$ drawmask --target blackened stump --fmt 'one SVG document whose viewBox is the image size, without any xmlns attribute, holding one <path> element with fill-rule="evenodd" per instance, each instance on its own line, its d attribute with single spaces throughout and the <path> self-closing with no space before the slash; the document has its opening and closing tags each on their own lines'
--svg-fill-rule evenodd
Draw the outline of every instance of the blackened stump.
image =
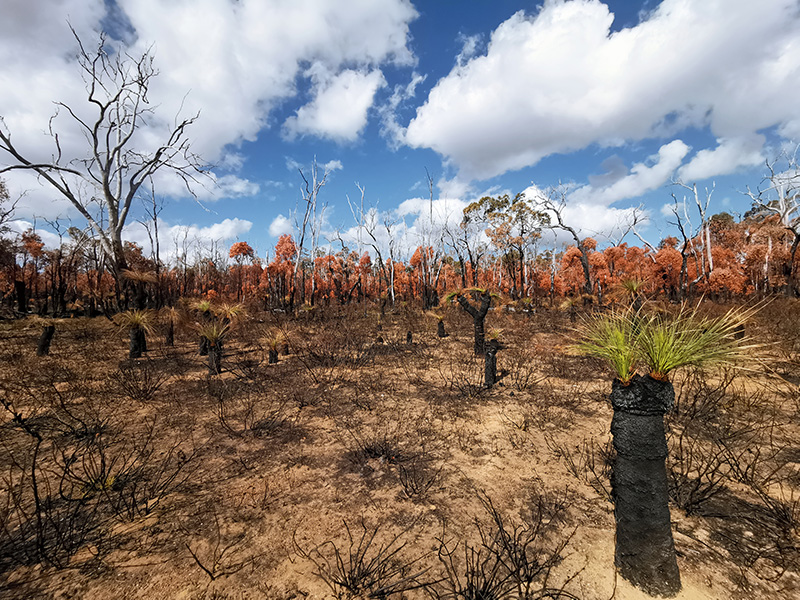
<svg viewBox="0 0 800 600">
<path fill-rule="evenodd" d="M 614 411 L 611 430 L 617 456 L 612 477 L 612 489 L 615 503 L 616 537 L 615 563 L 623 577 L 649 594 L 659 596 L 673 596 L 680 591 L 681 585 L 671 526 L 665 460 L 668 452 L 662 416 L 674 405 L 674 389 L 670 383 L 636 375 L 627 386 L 615 378 L 610 397 Z"/>
<path fill-rule="evenodd" d="M 174 323 L 171 319 L 168 324 L 167 329 L 165 336 L 165 346 L 174 346 Z"/>
<path fill-rule="evenodd" d="M 207 356 L 209 353 L 209 343 L 207 338 L 201 336 L 199 342 L 199 356 Z"/>
<path fill-rule="evenodd" d="M 50 346 L 55 330 L 55 325 L 46 325 L 43 330 L 38 341 L 37 348 L 37 355 L 42 356 L 49 355 Z"/>
<path fill-rule="evenodd" d="M 268 364 L 274 364 L 278 363 L 278 351 L 275 349 L 269 349 L 268 352 Z"/>
<path fill-rule="evenodd" d="M 446 333 L 445 328 L 443 321 L 439 320 L 441 321 L 438 321 L 437 330 L 437 335 L 440 339 L 441 338 L 447 337 L 448 334 Z"/>
<path fill-rule="evenodd" d="M 407 331 L 406 342 L 407 345 L 413 345 L 413 335 L 411 331 Z"/>
</svg>

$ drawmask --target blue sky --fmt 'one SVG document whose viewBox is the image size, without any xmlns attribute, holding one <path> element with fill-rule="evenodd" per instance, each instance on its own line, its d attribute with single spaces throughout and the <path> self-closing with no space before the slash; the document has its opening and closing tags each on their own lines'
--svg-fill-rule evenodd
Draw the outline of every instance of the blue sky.
<svg viewBox="0 0 800 600">
<path fill-rule="evenodd" d="M 650 220 L 640 230 L 651 243 L 674 233 L 663 215 L 674 191 L 681 199 L 685 191 L 669 184 L 676 179 L 715 189 L 709 212 L 747 211 L 746 186 L 757 187 L 767 161 L 800 141 L 800 14 L 797 0 L 548 0 L 543 3 L 515 1 L 301 0 L 41 0 L 4 0 L 4 18 L 0 25 L 0 112 L 8 129 L 31 156 L 43 159 L 52 153 L 51 141 L 43 134 L 57 99 L 76 107 L 85 104 L 68 23 L 87 41 L 103 28 L 132 56 L 152 47 L 160 74 L 150 96 L 165 120 L 148 128 L 142 139 L 157 138 L 173 114 L 201 112 L 190 132 L 196 150 L 215 167 L 214 180 L 198 192 L 202 205 L 181 195 L 180 186 L 166 177 L 155 181 L 163 203 L 162 247 L 169 252 L 178 236 L 197 238 L 197 252 L 213 241 L 221 248 L 246 239 L 264 256 L 283 232 L 290 232 L 302 182 L 296 168 L 316 161 L 332 168 L 319 200 L 327 205 L 321 241 L 340 235 L 353 247 L 357 236 L 347 200 L 361 197 L 356 182 L 366 189 L 366 201 L 409 250 L 419 243 L 421 231 L 456 222 L 463 206 L 482 195 L 526 191 L 530 197 L 560 182 L 569 185 L 567 217 L 583 233 L 604 239 L 641 204 Z M 53 240 L 43 219 L 70 219 L 83 226 L 75 210 L 30 176 L 6 174 L 13 195 L 25 194 L 20 204 L 18 230 L 35 221 L 46 240 Z M 61 114 L 56 122 L 66 154 L 80 159 L 85 146 Z M 436 223 L 426 227 L 427 172 L 435 179 Z M 143 244 L 147 239 L 134 215 L 127 236 Z"/>
</svg>

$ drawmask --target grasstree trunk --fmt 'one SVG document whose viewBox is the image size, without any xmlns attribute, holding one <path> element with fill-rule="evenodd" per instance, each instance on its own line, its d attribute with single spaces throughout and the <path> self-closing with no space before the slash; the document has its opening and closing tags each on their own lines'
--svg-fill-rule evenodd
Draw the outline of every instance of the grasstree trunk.
<svg viewBox="0 0 800 600">
<path fill-rule="evenodd" d="M 410 346 L 413 345 L 413 335 L 411 331 L 407 331 L 406 342 L 406 344 Z"/>
<path fill-rule="evenodd" d="M 474 354 L 481 357 L 484 353 L 485 335 L 485 318 L 491 303 L 491 296 L 487 290 L 478 296 L 480 303 L 477 307 L 473 306 L 464 296 L 458 295 L 457 299 L 462 308 L 473 318 L 474 338 Z"/>
<path fill-rule="evenodd" d="M 129 335 L 129 358 L 132 359 L 141 357 L 143 351 L 147 351 L 145 346 L 146 340 L 144 330 L 139 327 L 130 329 Z"/>
<path fill-rule="evenodd" d="M 616 524 L 616 566 L 623 577 L 650 595 L 673 596 L 681 589 L 681 585 L 671 526 L 665 460 L 668 452 L 665 435 L 663 416 L 674 405 L 674 389 L 670 383 L 636 375 L 626 387 L 618 380 L 614 380 L 610 398 L 614 411 L 611 429 L 617 457 L 612 478 Z"/>
<path fill-rule="evenodd" d="M 50 345 L 55 332 L 55 325 L 46 325 L 43 330 L 38 341 L 37 348 L 37 355 L 42 356 L 49 355 Z"/>
<path fill-rule="evenodd" d="M 485 343 L 485 386 L 490 389 L 497 381 L 497 353 L 500 348 L 500 343 L 496 340 L 491 340 Z"/>
<path fill-rule="evenodd" d="M 212 375 L 217 375 L 221 373 L 222 343 L 221 341 L 212 342 L 207 340 L 208 356 L 208 366 L 209 370 Z"/>
<path fill-rule="evenodd" d="M 446 333 L 444 324 L 442 320 L 438 320 L 437 331 L 437 335 L 440 339 L 441 338 L 447 337 L 448 334 Z"/>
<path fill-rule="evenodd" d="M 278 362 L 278 353 L 277 349 L 272 349 L 271 347 L 268 351 L 268 364 L 277 364 Z"/>
<path fill-rule="evenodd" d="M 165 336 L 165 346 L 174 346 L 174 320 L 170 319 L 167 326 L 167 330 Z"/>
</svg>

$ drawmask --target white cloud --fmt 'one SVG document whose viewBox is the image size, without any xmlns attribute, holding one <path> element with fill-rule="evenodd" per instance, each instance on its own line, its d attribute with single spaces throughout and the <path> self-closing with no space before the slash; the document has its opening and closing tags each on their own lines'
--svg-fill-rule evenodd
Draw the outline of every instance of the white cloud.
<svg viewBox="0 0 800 600">
<path fill-rule="evenodd" d="M 417 86 L 424 82 L 427 76 L 416 72 L 413 72 L 409 83 L 405 85 L 395 85 L 389 100 L 384 104 L 378 107 L 378 111 L 381 117 L 382 124 L 381 129 L 381 134 L 387 141 L 389 145 L 393 150 L 397 150 L 404 142 L 405 129 L 398 121 L 398 111 L 402 109 L 411 99 L 415 97 Z"/>
<path fill-rule="evenodd" d="M 343 163 L 339 160 L 330 160 L 322 166 L 325 171 L 332 172 L 338 170 L 343 170 Z"/>
<path fill-rule="evenodd" d="M 297 125 L 303 133 L 351 139 L 362 129 L 376 88 L 383 80 L 379 69 L 386 65 L 413 66 L 416 61 L 408 46 L 410 22 L 418 16 L 410 0 L 295 0 L 291 2 L 264 2 L 260 0 L 117 0 L 116 21 L 124 20 L 130 29 L 123 42 L 109 42 L 135 57 L 152 47 L 159 76 L 152 81 L 148 96 L 158 112 L 137 134 L 136 147 L 147 150 L 164 139 L 177 114 L 184 118 L 200 112 L 200 118 L 187 130 L 194 151 L 208 161 L 235 172 L 241 162 L 229 146 L 255 140 L 259 131 L 270 125 L 271 112 L 278 104 L 301 93 L 296 83 L 308 64 L 320 65 L 330 76 L 330 83 L 307 107 Z M 75 108 L 80 116 L 91 118 L 91 110 L 75 59 L 76 43 L 66 23 L 73 24 L 90 53 L 108 8 L 102 0 L 42 0 L 34 3 L 10 0 L 4 3 L 0 29 L 0 111 L 18 146 L 35 160 L 47 160 L 55 150 L 51 139 L 43 134 L 54 111 L 53 100 L 61 100 Z M 83 158 L 87 153 L 84 139 L 63 112 L 55 122 L 65 158 Z M 354 100 L 339 123 L 330 123 L 330 110 L 339 106 L 340 91 Z M 19 188 L 15 172 L 7 177 L 12 194 Z M 0 166 L 8 159 L 0 155 Z"/>
<path fill-rule="evenodd" d="M 268 231 L 271 237 L 278 237 L 285 234 L 292 234 L 293 230 L 293 225 L 289 218 L 288 218 L 280 214 L 274 218 L 269 227 Z"/>
<path fill-rule="evenodd" d="M 458 66 L 462 66 L 470 59 L 475 56 L 480 48 L 482 38 L 481 34 L 477 34 L 469 36 L 463 34 L 459 34 L 458 39 L 462 44 L 462 49 L 456 58 L 456 63 Z"/>
<path fill-rule="evenodd" d="M 676 140 L 661 147 L 656 155 L 649 157 L 648 162 L 653 164 L 637 163 L 632 166 L 630 173 L 606 184 L 605 186 L 589 185 L 579 187 L 570 194 L 570 201 L 579 204 L 592 204 L 607 206 L 621 200 L 635 198 L 662 186 L 670 180 L 673 174 L 680 165 L 690 149 L 682 140 Z"/>
<path fill-rule="evenodd" d="M 450 160 L 467 179 L 483 179 L 537 163 L 544 156 L 584 148 L 592 144 L 611 145 L 658 136 L 672 136 L 686 127 L 708 127 L 720 139 L 749 138 L 762 129 L 800 122 L 800 48 L 800 16 L 795 2 L 780 0 L 665 0 L 638 25 L 611 33 L 613 14 L 598 0 L 548 0 L 534 17 L 519 11 L 493 32 L 485 55 L 476 56 L 439 81 L 408 126 L 404 140 L 412 147 L 429 147 Z"/>
<path fill-rule="evenodd" d="M 700 150 L 691 161 L 679 170 L 678 175 L 681 180 L 688 182 L 693 182 L 734 172 L 739 168 L 763 165 L 765 160 L 763 149 L 766 140 L 763 135 L 757 135 L 729 138 L 722 138 L 717 140 L 718 146 L 713 149 Z"/>
<path fill-rule="evenodd" d="M 356 140 L 367 123 L 367 112 L 372 105 L 375 94 L 386 82 L 380 70 L 366 72 L 351 70 L 346 70 L 336 75 L 323 74 L 315 86 L 315 96 L 311 102 L 299 108 L 294 116 L 289 117 L 284 124 L 283 132 L 285 138 L 291 140 L 299 136 L 310 135 L 330 139 L 337 142 L 351 142 Z"/>
</svg>

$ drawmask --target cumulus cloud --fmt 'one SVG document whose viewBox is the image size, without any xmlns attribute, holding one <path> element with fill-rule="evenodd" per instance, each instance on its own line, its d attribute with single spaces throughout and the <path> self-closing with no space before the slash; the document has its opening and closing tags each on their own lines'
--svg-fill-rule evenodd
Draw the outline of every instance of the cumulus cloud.
<svg viewBox="0 0 800 600">
<path fill-rule="evenodd" d="M 692 182 L 731 173 L 742 167 L 748 167 L 764 164 L 765 157 L 763 151 L 765 140 L 764 135 L 755 135 L 731 138 L 722 138 L 717 140 L 717 147 L 713 149 L 705 149 L 698 152 L 689 163 L 680 168 L 678 174 L 679 178 L 684 181 Z"/>
<path fill-rule="evenodd" d="M 669 181 L 688 153 L 690 149 L 682 140 L 676 140 L 661 147 L 656 155 L 649 158 L 647 162 L 637 163 L 632 166 L 629 174 L 619 177 L 615 180 L 605 180 L 603 185 L 598 185 L 598 180 L 593 184 L 582 186 L 574 190 L 570 195 L 570 201 L 583 204 L 594 204 L 606 206 L 622 200 L 636 198 L 648 192 L 659 188 Z M 619 175 L 619 166 L 614 164 L 614 173 Z"/>
<path fill-rule="evenodd" d="M 286 234 L 292 234 L 293 230 L 293 226 L 291 220 L 280 213 L 278 216 L 273 219 L 268 229 L 270 236 L 277 237 Z"/>
<path fill-rule="evenodd" d="M 136 146 L 147 151 L 163 140 L 177 117 L 201 116 L 188 130 L 193 150 L 206 160 L 234 172 L 242 163 L 229 149 L 244 141 L 253 141 L 262 129 L 269 126 L 273 108 L 302 92 L 297 83 L 310 64 L 330 75 L 316 89 L 316 96 L 295 116 L 295 133 L 351 140 L 362 130 L 376 90 L 382 82 L 382 66 L 413 66 L 416 61 L 408 46 L 409 24 L 418 14 L 409 0 L 298 0 L 291 2 L 208 0 L 117 0 L 113 16 L 103 0 L 45 0 L 34 3 L 11 0 L 4 3 L 0 31 L 0 112 L 17 145 L 35 160 L 48 160 L 56 148 L 44 133 L 54 109 L 53 100 L 64 101 L 86 118 L 89 106 L 75 59 L 77 45 L 69 29 L 71 23 L 91 53 L 101 26 L 114 20 L 123 40 L 109 40 L 109 48 L 137 56 L 152 48 L 158 73 L 148 92 L 158 111 L 137 134 Z M 54 123 L 60 133 L 60 145 L 66 159 L 86 156 L 85 140 L 63 112 Z M 343 105 L 342 98 L 348 98 L 346 117 L 332 123 L 331 111 Z M 10 189 L 18 189 L 16 172 L 8 176 Z M 233 193 L 242 193 L 242 186 L 232 186 Z"/>
<path fill-rule="evenodd" d="M 334 76 L 325 75 L 315 86 L 315 95 L 311 102 L 299 108 L 294 116 L 289 117 L 284 124 L 283 133 L 285 138 L 292 140 L 299 136 L 310 135 L 339 142 L 351 142 L 357 139 L 367 123 L 367 114 L 377 90 L 385 85 L 385 80 L 380 70 L 365 72 L 348 69 Z"/>
<path fill-rule="evenodd" d="M 797 48 L 800 20 L 795 2 L 783 0 L 664 0 L 635 26 L 611 33 L 614 16 L 600 0 L 547 0 L 537 14 L 516 13 L 492 33 L 486 52 L 457 67 L 438 82 L 407 128 L 405 140 L 409 146 L 431 148 L 445 157 L 467 178 L 484 179 L 537 163 L 543 157 L 596 145 L 615 145 L 656 136 L 674 136 L 686 127 L 709 128 L 720 140 L 749 139 L 761 129 L 777 126 L 787 131 L 800 122 L 800 108 L 795 100 L 800 94 L 800 53 Z M 705 155 L 698 161 L 715 162 Z"/>
<path fill-rule="evenodd" d="M 253 222 L 237 218 L 227 218 L 222 221 L 206 226 L 173 224 L 167 221 L 161 222 L 159 228 L 159 242 L 161 259 L 173 263 L 177 257 L 183 257 L 191 263 L 202 257 L 209 257 L 223 261 L 227 260 L 229 246 L 235 241 L 251 231 Z M 141 223 L 135 222 L 125 228 L 125 238 L 141 246 L 147 256 L 152 251 L 149 237 L 146 229 Z"/>
</svg>

